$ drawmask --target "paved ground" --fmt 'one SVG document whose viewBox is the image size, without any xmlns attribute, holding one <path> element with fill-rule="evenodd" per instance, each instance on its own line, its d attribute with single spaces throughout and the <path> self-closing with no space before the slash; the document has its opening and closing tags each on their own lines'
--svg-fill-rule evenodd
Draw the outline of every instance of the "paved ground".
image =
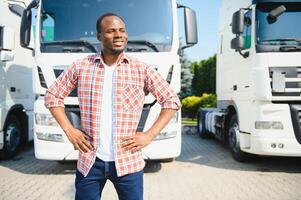
<svg viewBox="0 0 301 200">
<path fill-rule="evenodd" d="M 145 169 L 144 183 L 145 191 L 145 200 L 212 200 L 225 200 L 229 199 L 234 200 L 265 200 L 301 200 L 301 158 L 261 158 L 254 162 L 247 164 L 243 164 L 233 161 L 228 150 L 215 140 L 201 140 L 195 133 L 186 131 L 183 135 L 182 155 L 175 162 L 167 163 L 162 163 L 158 162 L 148 163 Z M 21 200 L 25 199 L 34 200 L 70 200 L 74 198 L 74 181 L 75 163 L 62 164 L 51 161 L 43 161 L 35 159 L 32 145 L 30 145 L 21 152 L 21 154 L 14 159 L 9 161 L 0 161 L 0 200 Z M 103 193 L 103 199 L 108 200 L 116 200 L 117 196 L 112 184 L 108 181 Z"/>
</svg>

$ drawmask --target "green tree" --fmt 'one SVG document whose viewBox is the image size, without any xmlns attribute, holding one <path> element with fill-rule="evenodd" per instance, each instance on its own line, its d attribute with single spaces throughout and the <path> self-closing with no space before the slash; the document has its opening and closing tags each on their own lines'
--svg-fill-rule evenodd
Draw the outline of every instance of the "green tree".
<svg viewBox="0 0 301 200">
<path fill-rule="evenodd" d="M 183 115 L 185 118 L 185 116 L 193 119 L 195 118 L 199 108 L 201 104 L 201 97 L 197 96 L 189 96 L 185 98 L 184 98 L 181 103 L 182 103 L 182 109 Z"/>
<path fill-rule="evenodd" d="M 213 56 L 208 58 L 208 59 L 200 61 L 201 62 L 195 62 L 191 64 L 191 67 L 193 71 L 192 87 L 192 91 L 193 95 L 200 95 L 204 93 L 216 93 L 216 55 Z"/>
<path fill-rule="evenodd" d="M 188 96 L 192 95 L 192 89 L 191 85 L 192 83 L 193 75 L 191 71 L 191 66 L 190 68 L 191 63 L 187 58 L 185 54 L 183 53 L 181 57 L 180 55 L 181 73 L 181 90 L 179 94 L 179 97 L 182 99 Z"/>
<path fill-rule="evenodd" d="M 211 94 L 203 93 L 202 96 L 189 96 L 183 99 L 181 103 L 182 103 L 182 111 L 183 117 L 188 117 L 194 119 L 197 115 L 199 108 L 217 107 L 216 106 L 217 97 L 215 94 Z"/>
</svg>

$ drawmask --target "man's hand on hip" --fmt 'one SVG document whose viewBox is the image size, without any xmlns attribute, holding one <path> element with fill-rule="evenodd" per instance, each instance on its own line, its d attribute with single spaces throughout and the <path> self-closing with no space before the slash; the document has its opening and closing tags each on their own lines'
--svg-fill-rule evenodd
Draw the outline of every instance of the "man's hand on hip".
<svg viewBox="0 0 301 200">
<path fill-rule="evenodd" d="M 53 107 L 49 109 L 51 113 L 64 131 L 68 138 L 71 143 L 73 144 L 74 148 L 74 149 L 78 150 L 83 153 L 86 153 L 92 150 L 93 150 L 93 146 L 91 144 L 88 139 L 89 139 L 88 136 L 78 129 L 74 128 L 70 122 L 66 115 L 65 110 L 63 107 Z"/>
<path fill-rule="evenodd" d="M 125 151 L 129 150 L 133 153 L 140 150 L 146 146 L 150 144 L 153 138 L 154 137 L 150 134 L 142 132 L 136 132 L 136 134 L 132 136 L 127 136 L 122 138 L 122 147 Z"/>
<path fill-rule="evenodd" d="M 81 131 L 79 129 L 73 128 L 72 130 L 67 133 L 66 134 L 69 140 L 73 145 L 76 150 L 78 150 L 83 153 L 86 153 L 93 150 L 93 146 L 91 144 L 88 139 L 89 137 Z"/>
</svg>

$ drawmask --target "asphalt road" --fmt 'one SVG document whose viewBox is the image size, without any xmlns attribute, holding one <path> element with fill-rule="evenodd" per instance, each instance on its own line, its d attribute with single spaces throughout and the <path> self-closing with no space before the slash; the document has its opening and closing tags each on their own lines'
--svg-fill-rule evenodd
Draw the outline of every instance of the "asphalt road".
<svg viewBox="0 0 301 200">
<path fill-rule="evenodd" d="M 229 199 L 234 200 L 249 200 L 253 199 L 270 200 L 301 200 L 301 158 L 263 157 L 249 163 L 238 163 L 233 160 L 227 148 L 217 141 L 212 139 L 206 140 L 200 139 L 193 129 L 189 130 L 185 129 L 183 132 L 182 155 L 173 162 L 150 162 L 146 164 L 144 180 L 144 200 L 208 200 L 225 200 Z M 21 200 L 25 199 L 34 200 L 69 200 L 74 199 L 74 184 L 75 162 L 67 163 L 62 164 L 54 161 L 45 161 L 35 159 L 34 154 L 33 145 L 29 144 L 18 156 L 11 160 L 7 161 L 0 161 L 0 200 Z M 112 184 L 108 181 L 104 190 L 102 199 L 107 200 L 113 200 L 118 199 L 116 192 Z"/>
</svg>

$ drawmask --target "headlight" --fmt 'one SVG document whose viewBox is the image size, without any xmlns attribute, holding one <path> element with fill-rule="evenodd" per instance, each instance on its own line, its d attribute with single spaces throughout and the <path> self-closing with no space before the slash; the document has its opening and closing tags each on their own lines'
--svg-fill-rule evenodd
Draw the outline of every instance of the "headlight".
<svg viewBox="0 0 301 200">
<path fill-rule="evenodd" d="M 157 135 L 154 139 L 155 140 L 160 140 L 172 138 L 176 137 L 177 133 L 177 131 L 171 131 L 167 132 L 162 132 Z"/>
<path fill-rule="evenodd" d="M 41 140 L 51 141 L 56 142 L 64 142 L 62 134 L 58 134 L 46 133 L 36 132 L 37 138 Z"/>
<path fill-rule="evenodd" d="M 54 117 L 50 114 L 35 114 L 35 122 L 37 125 L 50 126 L 59 126 Z"/>
<path fill-rule="evenodd" d="M 256 121 L 255 124 L 255 129 L 269 129 L 280 130 L 284 129 L 282 122 L 276 121 Z"/>
</svg>

